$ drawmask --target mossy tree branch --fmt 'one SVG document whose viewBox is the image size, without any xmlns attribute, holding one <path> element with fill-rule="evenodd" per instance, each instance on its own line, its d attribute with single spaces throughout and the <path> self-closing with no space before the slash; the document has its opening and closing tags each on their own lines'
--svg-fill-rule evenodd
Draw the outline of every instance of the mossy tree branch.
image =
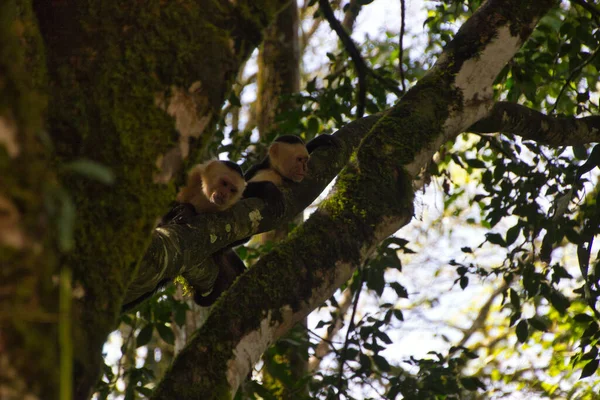
<svg viewBox="0 0 600 400">
<path fill-rule="evenodd" d="M 508 102 L 496 102 L 488 114 L 469 128 L 470 133 L 502 133 L 518 135 L 526 139 L 553 146 L 570 146 L 594 142 L 600 142 L 600 116 L 591 116 L 579 118 L 573 117 L 553 117 L 521 105 Z"/>
<path fill-rule="evenodd" d="M 135 279 L 128 288 L 124 303 L 127 303 L 154 289 L 158 283 L 165 279 L 171 279 L 180 274 L 184 275 L 205 276 L 210 280 L 210 272 L 201 270 L 210 266 L 204 262 L 209 255 L 233 242 L 258 233 L 269 231 L 292 219 L 313 202 L 347 162 L 352 152 L 380 116 L 372 116 L 352 122 L 334 134 L 339 140 L 341 147 L 319 148 L 312 153 L 309 165 L 309 175 L 302 183 L 289 185 L 283 189 L 285 200 L 285 213 L 278 218 L 268 204 L 258 199 L 247 199 L 240 202 L 226 212 L 201 214 L 191 219 L 189 224 L 163 226 L 154 231 L 151 243 L 142 261 Z"/>
</svg>

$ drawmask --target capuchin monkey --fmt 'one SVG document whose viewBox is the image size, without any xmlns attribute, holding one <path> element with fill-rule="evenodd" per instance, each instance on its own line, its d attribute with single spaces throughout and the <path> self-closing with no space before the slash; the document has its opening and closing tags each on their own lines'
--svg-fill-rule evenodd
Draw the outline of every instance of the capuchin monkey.
<svg viewBox="0 0 600 400">
<path fill-rule="evenodd" d="M 200 213 L 209 212 L 223 211 L 231 207 L 241 199 L 246 186 L 242 169 L 236 163 L 229 161 L 214 160 L 194 166 L 189 172 L 186 185 L 178 191 L 174 207 L 162 218 L 159 227 L 171 223 L 184 223 L 191 217 Z"/>
<path fill-rule="evenodd" d="M 162 218 L 158 226 L 187 223 L 191 217 L 201 213 L 223 211 L 231 207 L 241 199 L 246 185 L 242 169 L 235 163 L 228 161 L 213 160 L 195 166 L 189 171 L 186 184 L 177 194 L 175 204 L 171 210 Z M 193 300 L 199 305 L 205 307 L 212 305 L 218 298 L 246 268 L 242 261 L 232 249 L 233 245 L 218 251 L 211 255 L 213 261 L 218 267 L 218 273 L 211 292 L 205 296 L 196 289 Z M 154 290 L 123 306 L 121 311 L 126 311 L 138 305 L 168 283 L 169 279 L 165 279 L 159 283 Z"/>
<path fill-rule="evenodd" d="M 243 198 L 256 197 L 265 199 L 266 195 L 270 197 L 266 201 L 270 200 L 272 205 L 283 206 L 283 196 L 278 188 L 286 182 L 302 182 L 308 171 L 308 163 L 311 153 L 317 148 L 323 146 L 331 146 L 340 147 L 339 139 L 331 135 L 320 135 L 306 144 L 301 138 L 291 135 L 283 135 L 276 138 L 270 146 L 266 157 L 262 162 L 253 166 L 247 171 L 245 178 L 248 183 Z"/>
</svg>

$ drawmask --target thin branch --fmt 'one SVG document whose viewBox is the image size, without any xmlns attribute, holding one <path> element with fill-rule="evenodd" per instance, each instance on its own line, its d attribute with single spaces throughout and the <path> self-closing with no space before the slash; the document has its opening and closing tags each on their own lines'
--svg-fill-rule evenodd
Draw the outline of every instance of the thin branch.
<svg viewBox="0 0 600 400">
<path fill-rule="evenodd" d="M 349 32 L 352 32 L 355 22 L 359 12 L 362 7 L 357 0 L 351 0 L 346 10 L 342 24 L 345 29 Z"/>
<path fill-rule="evenodd" d="M 495 133 L 516 134 L 528 140 L 532 140 L 551 146 L 570 146 L 600 141 L 600 116 L 592 116 L 579 118 L 571 117 L 552 117 L 516 103 L 504 102 L 497 102 L 486 116 L 474 124 L 466 131 L 476 133 Z"/>
<path fill-rule="evenodd" d="M 566 89 L 570 84 L 574 78 L 578 75 L 585 66 L 592 62 L 597 55 L 600 49 L 599 45 L 590 56 L 589 58 L 575 68 L 574 68 L 561 89 L 557 97 L 554 105 L 551 111 L 550 110 L 550 114 L 554 113 L 557 107 L 559 101 L 561 97 Z"/>
<path fill-rule="evenodd" d="M 481 308 L 477 316 L 468 329 L 464 332 L 463 337 L 460 341 L 456 346 L 459 347 L 463 347 L 473 334 L 479 330 L 483 327 L 491 309 L 492 304 L 494 300 L 508 288 L 508 283 L 504 283 L 493 292 L 485 303 Z"/>
<path fill-rule="evenodd" d="M 356 45 L 337 19 L 336 19 L 328 0 L 319 0 L 320 8 L 324 16 L 329 23 L 331 27 L 337 34 L 344 47 L 352 59 L 356 69 L 359 83 L 359 89 L 357 103 L 357 109 L 356 118 L 360 118 L 364 115 L 367 89 L 366 76 L 368 69 Z"/>
<path fill-rule="evenodd" d="M 339 377 L 338 386 L 338 398 L 339 396 L 343 382 L 343 370 L 346 359 L 346 355 L 349 342 L 349 337 L 355 326 L 354 320 L 356 313 L 359 300 L 362 289 L 364 282 L 364 271 L 362 268 L 360 271 L 360 279 L 356 294 L 354 301 L 352 312 L 348 328 L 346 334 L 345 338 L 344 345 L 340 353 Z"/>
<path fill-rule="evenodd" d="M 404 54 L 403 40 L 405 32 L 405 13 L 406 9 L 405 0 L 400 0 L 401 6 L 401 25 L 399 41 L 399 69 L 401 81 L 402 89 L 403 92 L 406 92 L 405 78 L 403 64 L 403 52 Z"/>
<path fill-rule="evenodd" d="M 327 330 L 326 334 L 321 340 L 315 348 L 315 353 L 309 364 L 308 368 L 309 372 L 315 371 L 318 369 L 322 359 L 327 353 L 329 346 L 333 346 L 331 341 L 343 326 L 343 319 L 352 302 L 352 293 L 348 288 L 342 295 L 343 296 L 339 304 L 338 312 L 331 322 L 331 328 Z"/>
</svg>

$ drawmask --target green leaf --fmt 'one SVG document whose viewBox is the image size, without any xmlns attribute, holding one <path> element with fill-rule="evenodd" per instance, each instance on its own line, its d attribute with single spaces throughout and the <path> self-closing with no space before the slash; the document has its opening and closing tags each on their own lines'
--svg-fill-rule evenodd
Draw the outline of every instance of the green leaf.
<svg viewBox="0 0 600 400">
<path fill-rule="evenodd" d="M 509 291 L 510 297 L 510 301 L 515 311 L 519 311 L 520 309 L 520 298 L 519 296 L 514 289 L 510 289 Z"/>
<path fill-rule="evenodd" d="M 379 338 L 387 345 L 392 344 L 392 341 L 386 333 L 382 331 L 380 331 L 375 335 Z"/>
<path fill-rule="evenodd" d="M 514 243 L 518 237 L 521 230 L 521 228 L 518 224 L 514 226 L 510 228 L 509 228 L 506 234 L 506 245 L 510 245 Z"/>
<path fill-rule="evenodd" d="M 390 371 L 391 367 L 387 360 L 383 357 L 379 355 L 373 355 L 372 358 L 375 365 L 382 371 Z"/>
<path fill-rule="evenodd" d="M 403 314 L 401 310 L 394 309 L 393 311 L 394 317 L 400 321 L 404 321 L 404 319 Z"/>
<path fill-rule="evenodd" d="M 583 368 L 580 378 L 581 379 L 588 377 L 595 373 L 597 369 L 599 364 L 599 360 L 596 359 L 591 361 Z"/>
<path fill-rule="evenodd" d="M 172 329 L 167 326 L 163 324 L 160 324 L 156 325 L 157 330 L 161 338 L 167 343 L 171 345 L 174 345 L 175 337 L 173 332 Z"/>
<path fill-rule="evenodd" d="M 484 169 L 487 168 L 486 164 L 482 161 L 478 159 L 467 159 L 465 160 L 468 166 L 472 168 Z"/>
<path fill-rule="evenodd" d="M 587 338 L 592 336 L 596 334 L 599 330 L 598 324 L 596 322 L 592 322 L 584 332 L 583 331 L 582 338 Z"/>
<path fill-rule="evenodd" d="M 358 349 L 350 347 L 346 349 L 345 356 L 346 360 L 355 360 L 359 353 Z"/>
<path fill-rule="evenodd" d="M 147 397 L 150 397 L 152 394 L 153 390 L 149 388 L 143 387 L 136 387 L 135 389 L 140 393 Z"/>
<path fill-rule="evenodd" d="M 496 233 L 488 233 L 487 235 L 486 233 L 486 238 L 490 243 L 502 246 L 502 247 L 506 247 L 506 243 L 500 234 Z"/>
<path fill-rule="evenodd" d="M 310 136 L 314 136 L 319 130 L 320 124 L 318 118 L 314 117 L 310 117 L 308 120 L 307 125 L 307 134 Z"/>
<path fill-rule="evenodd" d="M 570 305 L 570 303 L 568 299 L 563 295 L 559 292 L 553 291 L 550 295 L 550 299 L 549 299 L 551 303 L 561 315 L 564 314 Z"/>
<path fill-rule="evenodd" d="M 538 331 L 542 331 L 544 332 L 548 331 L 548 323 L 541 318 L 542 317 L 536 316 L 527 320 L 528 324 Z"/>
<path fill-rule="evenodd" d="M 526 320 L 522 320 L 517 324 L 516 329 L 516 334 L 519 341 L 519 342 L 524 343 L 526 342 L 529 335 L 528 328 L 528 324 Z"/>
<path fill-rule="evenodd" d="M 76 218 L 76 210 L 75 206 L 67 192 L 60 188 L 57 192 L 60 207 L 57 219 L 58 242 L 60 250 L 63 252 L 69 252 L 75 247 L 74 229 Z"/>
<path fill-rule="evenodd" d="M 70 171 L 81 175 L 93 180 L 109 185 L 114 183 L 115 177 L 111 169 L 101 164 L 91 160 L 81 159 L 69 163 L 63 168 L 67 171 Z"/>
<path fill-rule="evenodd" d="M 478 378 L 474 377 L 468 377 L 464 378 L 461 378 L 460 381 L 464 388 L 470 391 L 474 391 L 478 389 L 479 388 L 485 389 L 485 386 Z"/>
<path fill-rule="evenodd" d="M 151 323 L 142 328 L 138 335 L 136 339 L 136 347 L 140 347 L 145 345 L 148 344 L 151 339 L 153 330 L 154 324 Z"/>
<path fill-rule="evenodd" d="M 587 322 L 587 323 L 595 321 L 594 320 L 594 318 L 587 314 L 581 313 L 574 316 L 574 320 L 578 322 L 583 322 L 583 323 Z"/>
</svg>

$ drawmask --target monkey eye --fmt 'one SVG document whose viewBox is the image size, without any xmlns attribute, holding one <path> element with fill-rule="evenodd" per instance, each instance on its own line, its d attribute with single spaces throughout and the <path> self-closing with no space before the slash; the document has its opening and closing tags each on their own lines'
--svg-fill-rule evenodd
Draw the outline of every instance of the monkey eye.
<svg viewBox="0 0 600 400">
<path fill-rule="evenodd" d="M 298 157 L 297 160 L 299 162 L 303 162 L 306 160 L 302 157 Z"/>
<path fill-rule="evenodd" d="M 226 187 L 228 186 L 228 182 L 224 180 L 221 180 L 221 182 L 222 186 Z"/>
<path fill-rule="evenodd" d="M 238 189 L 234 187 L 231 189 L 231 193 L 232 193 L 234 194 L 238 192 Z"/>
</svg>

